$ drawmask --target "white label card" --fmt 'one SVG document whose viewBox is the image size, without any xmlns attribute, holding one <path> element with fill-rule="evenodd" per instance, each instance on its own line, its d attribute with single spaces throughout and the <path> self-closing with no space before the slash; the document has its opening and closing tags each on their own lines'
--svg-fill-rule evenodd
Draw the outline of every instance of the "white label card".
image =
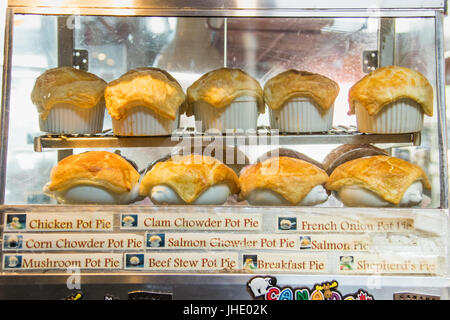
<svg viewBox="0 0 450 320">
<path fill-rule="evenodd" d="M 3 251 L 17 250 L 26 251 L 56 251 L 60 250 L 75 251 L 132 250 L 145 249 L 145 241 L 143 235 L 126 234 L 72 233 L 71 234 L 65 233 L 52 234 L 38 233 L 25 233 L 21 234 L 11 233 L 6 233 L 3 237 Z"/>
<path fill-rule="evenodd" d="M 177 213 L 151 214 L 134 214 L 129 213 L 125 214 L 121 214 L 121 229 L 128 230 L 178 230 L 231 231 L 259 231 L 262 227 L 262 216 L 259 214 L 233 214 L 197 213 L 181 214 Z"/>
<path fill-rule="evenodd" d="M 4 224 L 4 231 L 15 232 L 38 232 L 42 231 L 49 232 L 74 231 L 113 231 L 114 214 L 94 213 L 75 213 L 54 214 L 46 213 L 5 213 Z"/>
<path fill-rule="evenodd" d="M 29 270 L 33 269 L 38 270 L 49 270 L 53 269 L 57 270 L 66 269 L 64 270 L 73 269 L 122 269 L 123 254 L 104 253 L 88 254 L 11 254 L 5 253 L 3 256 L 3 270 Z"/>
<path fill-rule="evenodd" d="M 253 272 L 290 272 L 295 273 L 312 272 L 317 273 L 328 272 L 329 269 L 326 255 L 317 253 L 315 254 L 311 253 L 293 254 L 290 253 L 286 254 L 253 253 L 251 254 L 243 254 L 242 259 L 243 269 Z"/>
</svg>

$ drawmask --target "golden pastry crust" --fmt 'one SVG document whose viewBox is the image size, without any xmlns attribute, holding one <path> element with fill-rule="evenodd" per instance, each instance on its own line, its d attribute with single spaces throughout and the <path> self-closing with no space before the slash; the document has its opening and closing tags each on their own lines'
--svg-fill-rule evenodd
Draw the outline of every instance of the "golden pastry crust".
<svg viewBox="0 0 450 320">
<path fill-rule="evenodd" d="M 140 191 L 140 196 L 148 196 L 155 185 L 166 185 L 172 188 L 185 202 L 189 204 L 196 200 L 206 189 L 216 184 L 226 184 L 229 188 L 232 194 L 239 192 L 239 183 L 237 175 L 233 170 L 216 159 L 211 157 L 192 154 L 186 156 L 178 157 L 176 156 L 169 160 L 162 162 L 158 162 L 144 177 L 141 182 Z"/>
<path fill-rule="evenodd" d="M 209 72 L 205 74 L 193 83 L 187 90 L 187 116 L 193 115 L 193 103 L 197 101 L 203 101 L 216 108 L 223 108 L 229 105 L 235 99 L 242 96 L 252 96 L 257 99 L 258 109 L 260 113 L 265 113 L 265 107 L 263 97 L 263 91 L 258 81 L 240 69 L 228 68 L 221 68 Z"/>
<path fill-rule="evenodd" d="M 424 171 L 418 166 L 410 163 L 402 159 L 388 156 L 380 155 L 376 156 L 361 158 L 346 162 L 337 167 L 332 173 L 326 187 L 329 190 L 339 191 L 344 186 L 356 185 L 372 191 L 386 201 L 395 204 L 399 204 L 403 195 L 410 185 L 416 181 L 422 181 L 424 188 L 430 189 L 431 185 Z"/>
<path fill-rule="evenodd" d="M 91 73 L 70 67 L 60 67 L 47 70 L 37 78 L 31 94 L 32 103 L 37 107 L 40 117 L 45 120 L 51 110 L 55 105 L 60 103 L 69 104 L 85 109 L 92 108 L 104 99 L 104 90 L 106 86 L 106 82 L 102 79 Z"/>
<path fill-rule="evenodd" d="M 112 118 L 119 120 L 125 118 L 128 109 L 138 106 L 143 106 L 148 108 L 157 114 L 168 119 L 175 120 L 178 109 L 182 106 L 185 101 L 186 97 L 179 83 L 167 72 L 157 68 L 146 67 L 133 69 L 129 71 L 107 85 L 104 95 L 107 109 Z"/>
<path fill-rule="evenodd" d="M 403 67 L 393 66 L 388 66 L 377 69 L 364 77 L 350 88 L 348 98 L 350 109 L 349 114 L 355 114 L 355 103 L 357 102 L 366 108 L 370 116 L 376 115 L 384 106 L 401 99 L 411 99 L 420 105 L 426 115 L 433 116 L 433 88 L 429 82 L 420 72 Z"/>
<path fill-rule="evenodd" d="M 339 92 L 339 85 L 334 81 L 324 76 L 310 72 L 291 69 L 277 75 L 266 82 L 264 86 L 264 98 L 266 103 L 271 109 L 276 110 L 281 109 L 287 101 L 294 98 L 301 97 L 307 97 L 313 100 L 320 108 L 324 113 L 331 108 Z"/>
<path fill-rule="evenodd" d="M 69 156 L 60 161 L 51 171 L 50 182 L 48 186 L 48 191 L 63 191 L 75 186 L 82 185 L 88 185 L 102 187 L 114 192 L 129 192 L 139 181 L 140 176 L 136 169 L 126 160 L 120 156 L 114 153 L 103 151 L 91 151 L 83 153 Z"/>
<path fill-rule="evenodd" d="M 325 184 L 328 180 L 328 176 L 325 171 L 310 163 L 299 159 L 288 157 L 274 157 L 264 161 L 247 167 L 242 170 L 239 180 L 241 188 L 240 199 L 246 199 L 252 190 L 261 189 L 269 189 L 279 194 L 293 205 L 295 205 L 302 201 L 306 196 L 315 186 Z"/>
</svg>

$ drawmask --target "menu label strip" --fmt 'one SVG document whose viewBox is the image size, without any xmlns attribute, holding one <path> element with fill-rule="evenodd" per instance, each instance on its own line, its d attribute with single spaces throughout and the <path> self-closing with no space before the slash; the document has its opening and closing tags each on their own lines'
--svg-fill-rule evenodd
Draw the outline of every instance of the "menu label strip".
<svg viewBox="0 0 450 320">
<path fill-rule="evenodd" d="M 81 251 L 108 250 L 134 250 L 145 249 L 145 243 L 144 236 L 131 234 L 102 234 L 94 233 L 90 234 L 86 233 L 66 233 L 62 234 L 26 233 L 21 234 L 9 233 L 3 235 L 3 251 L 17 250 L 26 251 L 46 251 L 69 250 L 73 251 L 77 250 Z"/>
<path fill-rule="evenodd" d="M 31 231 L 35 232 L 40 231 L 50 232 L 73 231 L 112 231 L 113 229 L 114 214 L 94 213 L 77 213 L 72 213 L 57 214 L 45 213 L 5 213 L 4 224 L 4 231 L 9 232 L 27 232 Z"/>
<path fill-rule="evenodd" d="M 287 272 L 298 273 L 311 272 L 318 273 L 329 272 L 328 260 L 326 255 L 317 253 L 315 254 L 310 253 L 294 254 L 279 254 L 257 253 L 251 254 L 243 254 L 242 259 L 243 269 L 253 272 Z"/>
<path fill-rule="evenodd" d="M 262 216 L 259 214 L 240 214 L 236 215 L 230 214 L 199 213 L 193 214 L 175 214 L 171 213 L 155 214 L 121 214 L 121 230 L 196 230 L 213 231 L 217 230 L 224 231 L 260 231 L 262 228 Z"/>
<path fill-rule="evenodd" d="M 229 271 L 238 270 L 239 261 L 238 260 L 238 253 L 216 253 L 212 252 L 196 253 L 165 253 L 156 252 L 152 253 L 128 253 L 124 254 L 124 261 L 125 269 L 132 270 L 163 271 Z"/>
<path fill-rule="evenodd" d="M 122 269 L 123 265 L 123 254 L 104 253 L 88 254 L 5 254 L 3 256 L 3 270 L 25 270 L 60 269 L 64 269 L 64 270 L 77 268 L 80 269 Z"/>
</svg>

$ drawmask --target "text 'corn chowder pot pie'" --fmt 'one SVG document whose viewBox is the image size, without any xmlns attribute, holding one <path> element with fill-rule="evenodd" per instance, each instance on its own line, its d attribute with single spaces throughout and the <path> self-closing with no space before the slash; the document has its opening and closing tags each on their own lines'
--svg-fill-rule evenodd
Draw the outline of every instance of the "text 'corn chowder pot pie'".
<svg viewBox="0 0 450 320">
<path fill-rule="evenodd" d="M 178 128 L 180 110 L 185 102 L 186 97 L 179 83 L 167 72 L 157 68 L 146 67 L 144 68 L 137 68 L 129 71 L 117 79 L 109 83 L 105 90 L 105 100 L 107 109 L 112 118 L 113 129 L 114 135 L 127 136 L 169 135 Z"/>
<path fill-rule="evenodd" d="M 106 86 L 106 82 L 102 79 L 91 73 L 71 67 L 60 67 L 47 70 L 36 79 L 31 95 L 31 99 L 33 103 L 37 108 L 39 115 L 39 122 L 40 130 L 44 132 L 58 134 L 94 134 L 102 131 L 105 111 L 104 90 Z"/>
<path fill-rule="evenodd" d="M 239 192 L 239 183 L 237 174 L 230 168 L 214 158 L 206 156 L 192 154 L 185 156 L 175 156 L 168 160 L 158 162 L 146 173 L 141 182 L 140 191 L 140 195 L 144 197 L 148 196 L 154 204 L 185 205 L 195 204 L 196 205 L 221 205 L 225 203 L 230 195 L 235 194 Z"/>
<path fill-rule="evenodd" d="M 378 155 L 378 156 L 365 157 L 352 160 L 344 163 L 337 167 L 332 173 L 326 187 L 329 190 L 335 192 L 345 206 L 354 207 L 411 207 L 420 204 L 423 199 L 423 189 L 430 189 L 431 185 L 425 173 L 420 167 L 402 159 L 389 156 Z"/>
<path fill-rule="evenodd" d="M 264 161 L 245 167 L 241 172 L 239 179 L 241 188 L 240 197 L 241 200 L 247 200 L 250 205 L 299 206 L 313 206 L 325 202 L 328 198 L 328 194 L 323 185 L 328 181 L 328 176 L 325 171 L 314 165 L 306 161 L 290 157 L 273 157 Z"/>
<path fill-rule="evenodd" d="M 265 107 L 263 99 L 263 91 L 258 81 L 242 70 L 234 68 L 221 68 L 209 72 L 205 74 L 193 83 L 187 90 L 187 98 L 188 106 L 186 114 L 189 116 L 194 115 L 196 121 L 201 121 L 202 125 L 201 131 L 213 129 L 223 132 L 227 130 L 256 130 L 257 126 L 258 115 L 265 112 Z"/>
<path fill-rule="evenodd" d="M 350 109 L 349 114 L 356 114 L 358 131 L 366 133 L 376 133 L 381 134 L 417 132 L 423 130 L 424 114 L 431 117 L 433 114 L 433 89 L 426 77 L 419 72 L 408 68 L 395 66 L 387 66 L 375 70 L 364 77 L 350 88 L 348 98 Z"/>
<path fill-rule="evenodd" d="M 69 156 L 60 161 L 51 171 L 50 182 L 45 185 L 44 189 L 44 193 L 56 199 L 59 203 L 68 204 L 128 204 L 137 201 L 139 197 L 139 183 L 140 175 L 134 166 L 124 158 L 114 153 L 103 151 L 91 151 Z"/>
<path fill-rule="evenodd" d="M 271 127 L 278 130 L 282 133 L 317 132 L 329 131 L 332 128 L 334 105 L 335 100 L 339 92 L 339 85 L 334 81 L 322 75 L 305 71 L 290 69 L 275 76 L 267 81 L 264 86 L 264 99 L 269 108 L 270 113 Z"/>
</svg>

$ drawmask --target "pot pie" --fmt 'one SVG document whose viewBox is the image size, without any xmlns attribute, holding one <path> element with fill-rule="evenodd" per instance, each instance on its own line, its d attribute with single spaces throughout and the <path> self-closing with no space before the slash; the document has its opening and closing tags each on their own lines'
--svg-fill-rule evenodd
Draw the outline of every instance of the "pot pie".
<svg viewBox="0 0 450 320">
<path fill-rule="evenodd" d="M 168 135 L 178 128 L 180 110 L 185 102 L 186 97 L 179 83 L 167 72 L 158 68 L 146 67 L 144 68 L 137 68 L 129 71 L 117 79 L 109 83 L 105 90 L 105 101 L 107 109 L 112 118 L 114 135 L 129 136 L 162 135 Z"/>
<path fill-rule="evenodd" d="M 348 98 L 350 109 L 349 114 L 356 114 L 358 130 L 365 133 L 377 133 L 381 134 L 417 132 L 422 130 L 424 114 L 431 117 L 433 114 L 433 88 L 427 79 L 419 72 L 408 68 L 395 66 L 387 66 L 375 70 L 364 77 L 350 88 Z"/>
<path fill-rule="evenodd" d="M 138 172 L 132 164 L 122 157 L 114 153 L 103 151 L 90 151 L 83 153 L 69 156 L 60 161 L 51 171 L 50 182 L 45 185 L 44 189 L 44 193 L 56 199 L 59 203 L 68 204 L 128 204 L 137 201 L 139 194 L 139 182 L 140 176 Z"/>
<path fill-rule="evenodd" d="M 265 153 L 259 157 L 258 158 L 256 162 L 262 162 L 267 159 L 274 157 L 290 157 L 302 160 L 310 163 L 320 168 L 320 169 L 324 169 L 322 164 L 319 162 L 302 153 L 296 151 L 291 149 L 285 148 L 278 148 Z"/>
<path fill-rule="evenodd" d="M 326 186 L 327 189 L 335 192 L 345 206 L 354 207 L 411 207 L 420 204 L 423 198 L 423 189 L 431 189 L 430 183 L 425 173 L 421 168 L 402 159 L 388 156 L 378 155 L 376 156 L 366 157 L 360 158 L 346 162 L 337 167 L 332 173 Z"/>
<path fill-rule="evenodd" d="M 290 69 L 275 76 L 267 81 L 264 86 L 264 99 L 269 108 L 270 114 L 271 126 L 276 129 L 279 129 L 281 133 L 318 132 L 329 131 L 332 127 L 334 106 L 334 102 L 339 92 L 339 85 L 334 81 L 322 75 L 305 71 Z"/>
<path fill-rule="evenodd" d="M 239 192 L 239 184 L 238 177 L 233 170 L 216 159 L 206 156 L 193 154 L 185 156 L 173 158 L 165 161 L 157 162 L 145 175 L 142 180 L 140 188 L 140 195 L 144 197 L 148 195 L 154 204 L 165 205 L 163 204 L 176 205 L 194 204 L 199 205 L 220 205 L 225 203 L 231 194 L 235 194 Z"/>
<path fill-rule="evenodd" d="M 31 95 L 32 102 L 37 108 L 39 115 L 39 122 L 40 130 L 44 132 L 58 134 L 94 134 L 102 131 L 105 110 L 104 93 L 106 82 L 102 79 L 91 73 L 71 67 L 60 67 L 47 70 L 36 79 Z"/>
<path fill-rule="evenodd" d="M 228 130 L 235 130 L 239 129 L 244 131 L 251 129 L 256 130 L 257 126 L 258 115 L 265 112 L 265 107 L 263 97 L 263 91 L 258 81 L 240 69 L 232 68 L 221 68 L 209 72 L 205 74 L 193 83 L 187 90 L 187 110 L 186 114 L 190 116 L 194 114 L 196 121 L 201 121 L 202 127 L 196 129 L 201 131 L 208 130 L 217 130 L 221 132 Z"/>
<path fill-rule="evenodd" d="M 328 176 L 325 171 L 314 165 L 306 161 L 289 157 L 274 157 L 261 162 L 248 166 L 242 170 L 239 180 L 241 188 L 240 199 L 247 200 L 250 205 L 305 206 L 313 206 L 325 202 L 328 198 L 328 194 L 323 186 L 328 180 Z"/>
</svg>

